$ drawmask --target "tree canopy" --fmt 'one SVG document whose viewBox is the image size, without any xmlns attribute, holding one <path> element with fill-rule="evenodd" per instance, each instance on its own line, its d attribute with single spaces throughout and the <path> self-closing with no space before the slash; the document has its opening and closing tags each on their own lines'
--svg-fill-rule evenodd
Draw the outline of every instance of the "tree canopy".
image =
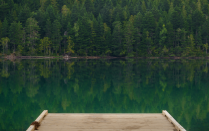
<svg viewBox="0 0 209 131">
<path fill-rule="evenodd" d="M 0 0 L 0 39 L 9 38 L 7 50 L 4 50 L 5 46 L 0 46 L 0 53 L 7 54 L 17 52 L 22 55 L 48 55 L 50 54 L 40 50 L 44 43 L 41 40 L 47 37 L 51 43 L 50 48 L 51 56 L 60 55 L 89 56 L 120 56 L 139 57 L 162 56 L 207 56 L 207 45 L 209 37 L 209 22 L 208 18 L 209 12 L 208 0 L 177 0 L 173 1 L 169 0 L 151 0 L 147 1 L 143 0 L 35 0 L 31 1 L 27 0 Z M 75 44 L 71 47 L 74 53 L 69 53 L 68 38 Z M 21 52 L 16 48 L 21 47 Z"/>
</svg>

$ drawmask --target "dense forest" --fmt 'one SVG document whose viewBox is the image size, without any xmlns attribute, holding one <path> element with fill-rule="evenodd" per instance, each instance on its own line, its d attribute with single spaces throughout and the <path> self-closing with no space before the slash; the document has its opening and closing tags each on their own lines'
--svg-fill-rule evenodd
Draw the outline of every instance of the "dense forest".
<svg viewBox="0 0 209 131">
<path fill-rule="evenodd" d="M 45 55 L 50 56 L 66 55 L 75 56 L 122 56 L 134 57 L 138 56 L 142 57 L 159 56 L 207 56 L 209 32 L 209 4 L 208 0 L 0 0 L 0 35 L 1 45 L 0 50 L 2 55 L 14 53 L 17 55 L 28 55 L 32 56 L 36 55 L 43 56 Z"/>
<path fill-rule="evenodd" d="M 20 62 L 0 61 L 0 98 L 1 102 L 0 107 L 0 119 L 0 128 L 1 131 L 25 131 L 33 120 L 34 121 L 43 110 L 48 109 L 50 113 L 54 112 L 59 113 L 160 113 L 165 109 L 188 131 L 209 131 L 208 123 L 209 119 L 209 89 L 208 91 L 209 78 L 207 61 L 199 60 L 135 60 L 131 59 L 127 60 L 106 60 L 102 59 L 96 60 L 76 59 L 68 61 L 56 60 L 24 60 Z"/>
</svg>

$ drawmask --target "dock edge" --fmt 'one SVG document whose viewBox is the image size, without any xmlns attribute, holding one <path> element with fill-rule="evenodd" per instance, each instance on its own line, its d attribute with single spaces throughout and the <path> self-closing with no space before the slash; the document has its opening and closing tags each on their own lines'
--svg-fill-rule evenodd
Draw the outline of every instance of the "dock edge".
<svg viewBox="0 0 209 131">
<path fill-rule="evenodd" d="M 172 123 L 174 125 L 177 130 L 178 131 L 186 131 L 173 117 L 165 110 L 163 110 L 162 113 L 166 118 L 167 116 L 168 121 Z"/>
<path fill-rule="evenodd" d="M 44 117 L 48 114 L 48 110 L 44 110 L 38 117 L 35 121 L 36 122 L 38 122 L 40 124 Z M 28 129 L 25 131 L 35 131 L 35 126 L 34 125 L 30 125 Z"/>
</svg>

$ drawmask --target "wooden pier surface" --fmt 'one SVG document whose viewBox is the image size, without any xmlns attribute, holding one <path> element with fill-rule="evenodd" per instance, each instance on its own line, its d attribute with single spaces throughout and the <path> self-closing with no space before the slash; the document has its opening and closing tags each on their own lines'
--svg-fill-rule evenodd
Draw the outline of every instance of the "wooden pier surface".
<svg viewBox="0 0 209 131">
<path fill-rule="evenodd" d="M 36 120 L 36 122 L 40 123 L 40 126 L 38 127 L 38 131 L 187 131 L 176 122 L 170 114 L 165 111 L 161 114 L 162 113 L 154 113 L 146 114 L 148 113 L 142 114 L 144 113 L 130 114 L 99 114 L 101 113 L 96 114 L 92 113 L 93 114 L 79 113 L 81 114 L 73 113 L 48 113 L 48 111 L 44 111 Z M 27 131 L 34 131 L 36 126 L 32 125 L 31 125 L 28 129 Z"/>
</svg>

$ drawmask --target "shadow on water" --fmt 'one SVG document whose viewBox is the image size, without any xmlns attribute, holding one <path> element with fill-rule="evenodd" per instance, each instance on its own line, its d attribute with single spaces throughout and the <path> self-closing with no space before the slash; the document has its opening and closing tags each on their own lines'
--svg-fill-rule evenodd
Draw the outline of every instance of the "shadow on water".
<svg viewBox="0 0 209 131">
<path fill-rule="evenodd" d="M 67 61 L 59 60 L 23 60 L 14 62 L 1 60 L 0 65 L 0 116 L 0 125 L 0 130 L 14 130 L 19 131 L 26 130 L 30 123 L 35 120 L 38 115 L 46 108 L 50 112 L 65 113 L 160 113 L 165 109 L 185 128 L 189 131 L 195 131 L 199 130 L 204 131 L 209 130 L 209 81 L 209 76 L 207 60 L 167 60 L 131 59 L 109 60 L 99 59 L 95 60 L 76 59 Z"/>
</svg>

